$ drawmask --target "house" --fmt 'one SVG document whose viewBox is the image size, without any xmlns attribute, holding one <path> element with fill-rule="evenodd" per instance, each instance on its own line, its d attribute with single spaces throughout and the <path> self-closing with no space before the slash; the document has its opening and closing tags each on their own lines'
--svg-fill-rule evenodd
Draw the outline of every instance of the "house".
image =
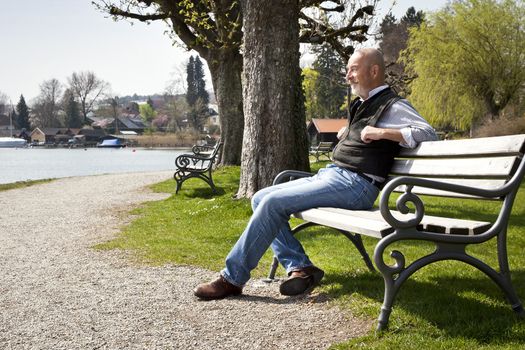
<svg viewBox="0 0 525 350">
<path fill-rule="evenodd" d="M 139 115 L 127 114 L 119 116 L 117 119 L 118 121 L 118 131 L 133 131 L 138 134 L 142 134 L 147 127 L 147 126 Z"/>
<path fill-rule="evenodd" d="M 308 136 L 311 144 L 316 145 L 320 142 L 334 142 L 334 144 L 338 142 L 337 135 L 338 131 L 342 128 L 348 125 L 348 120 L 343 118 L 344 119 L 324 119 L 314 118 L 308 123 L 307 128 Z"/>
<path fill-rule="evenodd" d="M 36 127 L 30 134 L 31 142 L 41 144 L 65 144 L 69 139 L 75 135 L 74 130 L 67 128 L 40 128 Z"/>
<path fill-rule="evenodd" d="M 88 119 L 94 122 L 91 124 L 94 129 L 105 129 L 111 133 L 116 133 L 122 131 L 133 131 L 138 134 L 142 134 L 147 127 L 147 126 L 139 115 L 131 113 L 127 114 L 122 114 L 117 117 L 117 123 L 115 123 L 115 118 L 107 117 L 108 118 L 100 117 L 96 117 L 92 116 Z"/>
<path fill-rule="evenodd" d="M 76 138 L 80 140 L 86 145 L 95 145 L 99 142 L 100 142 L 103 137 L 107 135 L 107 133 L 102 129 L 92 129 L 84 128 L 79 130 L 79 131 L 75 137 Z"/>
</svg>

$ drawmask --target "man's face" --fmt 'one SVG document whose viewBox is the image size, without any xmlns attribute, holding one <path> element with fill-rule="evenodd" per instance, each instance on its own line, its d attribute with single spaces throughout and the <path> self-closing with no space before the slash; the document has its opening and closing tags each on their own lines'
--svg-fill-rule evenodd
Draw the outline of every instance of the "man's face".
<svg viewBox="0 0 525 350">
<path fill-rule="evenodd" d="M 374 78 L 372 73 L 372 69 L 366 59 L 366 56 L 361 53 L 357 52 L 352 55 L 348 61 L 346 79 L 351 86 L 353 93 L 364 99 L 368 98 L 369 91 L 374 88 Z"/>
</svg>

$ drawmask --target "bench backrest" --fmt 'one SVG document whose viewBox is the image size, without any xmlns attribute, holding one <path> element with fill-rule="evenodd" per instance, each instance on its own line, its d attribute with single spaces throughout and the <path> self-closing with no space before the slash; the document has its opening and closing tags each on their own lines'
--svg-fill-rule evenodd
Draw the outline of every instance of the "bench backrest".
<svg viewBox="0 0 525 350">
<path fill-rule="evenodd" d="M 333 142 L 318 142 L 320 143 L 316 146 L 314 147 L 318 150 L 331 150 Z"/>
<path fill-rule="evenodd" d="M 402 175 L 429 178 L 444 182 L 490 190 L 500 189 L 510 179 L 522 161 L 525 150 L 525 135 L 518 135 L 457 140 L 452 140 L 429 142 L 424 142 L 415 149 L 403 149 L 395 161 L 391 171 L 392 176 L 398 176 Z M 414 193 L 441 196 L 479 198 L 471 195 L 462 195 L 455 193 L 432 189 L 419 188 L 415 186 L 412 191 Z M 404 186 L 399 186 L 398 191 L 404 191 Z"/>
</svg>

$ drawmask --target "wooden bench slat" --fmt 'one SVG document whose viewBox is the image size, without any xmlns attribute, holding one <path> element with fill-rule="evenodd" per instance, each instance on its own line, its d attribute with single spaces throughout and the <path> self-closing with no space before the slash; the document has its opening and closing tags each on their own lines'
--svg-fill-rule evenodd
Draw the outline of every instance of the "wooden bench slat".
<svg viewBox="0 0 525 350">
<path fill-rule="evenodd" d="M 391 170 L 391 174 L 398 175 L 429 176 L 433 177 L 437 176 L 464 177 L 475 177 L 479 178 L 494 177 L 507 177 L 512 170 L 517 157 L 513 156 L 505 157 L 475 158 L 461 159 L 463 158 L 447 159 L 396 159 Z"/>
<path fill-rule="evenodd" d="M 514 154 L 523 153 L 523 146 L 525 142 L 525 135 L 513 135 L 507 136 L 484 138 L 453 140 L 425 142 L 420 144 L 416 149 L 403 149 L 400 153 L 400 157 L 451 157 L 455 156 L 459 157 L 464 156 L 474 157 Z"/>
<path fill-rule="evenodd" d="M 466 186 L 480 189 L 493 190 L 500 188 L 506 183 L 506 179 L 470 179 L 448 178 L 439 178 L 438 181 L 453 184 Z M 462 194 L 458 193 L 416 186 L 412 188 L 412 193 L 435 196 L 459 198 L 475 199 L 491 199 L 489 198 Z M 404 185 L 396 188 L 394 192 L 405 192 L 406 186 Z M 494 199 L 501 199 L 499 198 L 491 198 Z"/>
<path fill-rule="evenodd" d="M 367 210 L 349 210 L 337 208 L 313 208 L 293 215 L 296 217 L 311 222 L 373 237 L 381 238 L 393 232 L 393 228 L 383 219 L 379 209 Z M 467 235 L 472 235 L 479 234 L 485 231 L 492 225 L 488 222 L 441 217 L 435 216 L 425 215 L 421 221 L 419 229 L 437 233 Z M 393 210 L 392 215 L 397 218 L 412 218 L 413 214 L 405 215 Z"/>
<path fill-rule="evenodd" d="M 300 219 L 318 224 L 335 228 L 354 233 L 357 233 L 373 237 L 380 238 L 387 234 L 393 232 L 391 226 L 386 223 L 380 221 L 376 218 L 358 217 L 358 216 L 349 218 L 347 213 L 330 212 L 323 209 L 316 208 L 293 214 L 293 216 Z M 356 212 L 352 212 L 353 215 Z"/>
</svg>

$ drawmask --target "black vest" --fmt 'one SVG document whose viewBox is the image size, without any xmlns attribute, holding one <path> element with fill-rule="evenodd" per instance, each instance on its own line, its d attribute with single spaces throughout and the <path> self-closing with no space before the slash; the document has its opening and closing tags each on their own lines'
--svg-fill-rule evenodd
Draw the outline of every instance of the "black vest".
<svg viewBox="0 0 525 350">
<path fill-rule="evenodd" d="M 398 143 L 390 140 L 379 140 L 368 143 L 364 143 L 361 139 L 361 132 L 366 125 L 375 126 L 377 122 L 388 108 L 401 98 L 389 88 L 387 88 L 361 103 L 359 99 L 355 99 L 351 104 L 350 109 L 349 125 L 344 135 L 333 151 L 333 160 L 338 166 L 350 169 L 357 172 L 364 173 L 386 178 L 390 170 L 393 163 L 394 157 L 399 153 L 400 147 Z"/>
</svg>

